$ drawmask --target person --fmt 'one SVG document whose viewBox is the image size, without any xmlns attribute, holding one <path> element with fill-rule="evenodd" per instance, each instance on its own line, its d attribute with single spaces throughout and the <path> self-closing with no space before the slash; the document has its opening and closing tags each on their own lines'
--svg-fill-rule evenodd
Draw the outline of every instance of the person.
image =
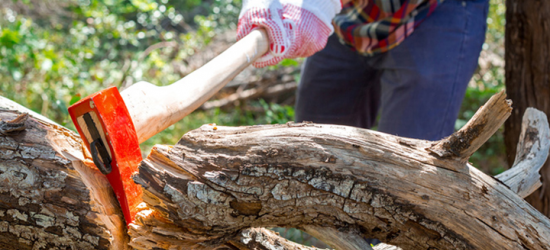
<svg viewBox="0 0 550 250">
<path fill-rule="evenodd" d="M 488 0 L 354 0 L 350 1 L 324 0 L 243 0 L 243 7 L 240 14 L 237 32 L 238 40 L 258 27 L 265 28 L 270 39 L 269 52 L 253 64 L 258 67 L 276 64 L 285 58 L 308 57 L 304 63 L 297 93 L 296 120 L 370 128 L 374 125 L 378 117 L 378 131 L 405 137 L 430 140 L 437 140 L 451 134 L 469 81 L 477 66 L 477 62 L 485 37 Z"/>
</svg>

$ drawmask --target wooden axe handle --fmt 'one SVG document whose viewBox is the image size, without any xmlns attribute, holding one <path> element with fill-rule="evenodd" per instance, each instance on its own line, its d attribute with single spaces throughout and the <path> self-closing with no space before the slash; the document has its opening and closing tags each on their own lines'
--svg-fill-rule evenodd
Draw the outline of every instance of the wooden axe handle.
<svg viewBox="0 0 550 250">
<path fill-rule="evenodd" d="M 185 77 L 170 85 L 161 87 L 145 82 L 139 82 L 122 91 L 121 95 L 127 107 L 135 127 L 139 143 L 141 143 L 185 117 L 204 103 L 244 69 L 268 51 L 268 36 L 263 29 L 255 30 L 205 65 Z"/>
</svg>

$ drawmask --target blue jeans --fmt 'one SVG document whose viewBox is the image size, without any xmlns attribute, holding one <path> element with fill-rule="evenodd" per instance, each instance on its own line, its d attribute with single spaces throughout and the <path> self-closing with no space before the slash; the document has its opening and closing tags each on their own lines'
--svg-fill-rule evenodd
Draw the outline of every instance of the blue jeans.
<svg viewBox="0 0 550 250">
<path fill-rule="evenodd" d="M 310 121 L 322 123 L 348 125 L 365 128 L 372 128 L 380 111 L 378 130 L 387 133 L 405 137 L 430 140 L 438 140 L 453 133 L 456 119 L 469 81 L 477 66 L 478 59 L 485 37 L 488 0 L 470 0 L 466 1 L 448 0 L 437 7 L 433 14 L 424 20 L 411 35 L 396 47 L 385 53 L 369 57 L 359 55 L 340 43 L 335 34 L 330 37 L 326 47 L 321 51 L 306 59 L 298 89 L 296 108 L 296 121 Z"/>
</svg>

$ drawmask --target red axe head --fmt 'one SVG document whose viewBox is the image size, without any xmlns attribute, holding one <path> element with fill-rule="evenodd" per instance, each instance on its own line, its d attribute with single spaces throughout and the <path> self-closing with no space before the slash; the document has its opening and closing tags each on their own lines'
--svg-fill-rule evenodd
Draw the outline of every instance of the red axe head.
<svg viewBox="0 0 550 250">
<path fill-rule="evenodd" d="M 159 132 L 180 120 L 207 100 L 245 68 L 268 51 L 269 38 L 263 28 L 252 32 L 220 55 L 196 71 L 169 86 L 160 87 L 144 82 L 139 82 L 133 85 L 123 93 L 134 117 L 131 116 L 123 99 L 117 89 L 113 87 L 91 95 L 71 106 L 69 110 L 72 120 L 90 152 L 95 164 L 107 177 L 118 199 L 128 225 L 132 222 L 137 212 L 137 207 L 141 201 L 141 188 L 131 180 L 131 176 L 136 170 L 142 159 L 139 147 L 139 140 L 144 141 Z"/>
<path fill-rule="evenodd" d="M 134 183 L 131 176 L 137 169 L 142 159 L 137 136 L 131 117 L 121 96 L 116 87 L 112 87 L 91 95 L 70 106 L 68 110 L 71 117 L 81 137 L 91 153 L 94 163 L 102 173 L 106 175 L 116 195 L 119 202 L 127 224 L 128 225 L 133 221 L 137 212 L 137 207 L 142 201 L 141 195 L 142 193 L 141 187 Z"/>
</svg>

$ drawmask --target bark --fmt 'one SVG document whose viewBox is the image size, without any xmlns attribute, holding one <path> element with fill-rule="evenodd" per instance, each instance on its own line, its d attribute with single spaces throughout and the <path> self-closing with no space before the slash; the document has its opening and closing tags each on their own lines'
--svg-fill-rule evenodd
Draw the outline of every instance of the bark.
<svg viewBox="0 0 550 250">
<path fill-rule="evenodd" d="M 377 238 L 390 245 L 382 244 L 373 248 L 378 250 L 401 249 L 550 249 L 550 220 L 521 199 L 541 185 L 538 172 L 547 157 L 550 146 L 550 134 L 545 114 L 531 109 L 526 115 L 514 167 L 494 179 L 469 165 L 466 160 L 502 123 L 511 111 L 509 102 L 501 92 L 492 98 L 463 129 L 446 139 L 436 142 L 408 139 L 368 130 L 343 126 L 323 125 L 309 123 L 244 127 L 221 127 L 207 125 L 185 134 L 176 146 L 156 145 L 133 178 L 144 190 L 140 211 L 126 233 L 121 212 L 106 179 L 83 154 L 81 142 L 76 134 L 35 114 L 28 117 L 12 109 L 32 112 L 0 97 L 0 107 L 8 107 L 12 110 L 0 110 L 0 199 L 0 242 L 2 247 L 9 249 L 71 248 L 76 249 L 238 249 L 275 249 L 279 250 L 314 249 L 286 240 L 266 227 L 296 227 L 316 237 L 336 249 L 370 249 L 364 238 Z"/>
<path fill-rule="evenodd" d="M 510 103 L 504 99 L 504 92 L 493 97 L 476 115 L 470 123 L 454 135 L 439 142 L 431 142 L 397 137 L 373 131 L 349 127 L 313 124 L 295 124 L 242 127 L 235 128 L 206 125 L 183 136 L 176 146 L 157 145 L 143 162 L 133 179 L 144 187 L 144 199 L 149 207 L 140 214 L 130 231 L 132 246 L 138 249 L 186 245 L 181 249 L 251 249 L 245 242 L 247 228 L 270 227 L 296 227 L 326 241 L 337 249 L 367 249 L 360 239 L 364 237 L 375 238 L 404 249 L 550 249 L 550 220 L 526 203 L 514 190 L 526 195 L 532 187 L 518 185 L 520 176 L 512 173 L 502 181 L 488 176 L 466 163 L 468 158 L 502 123 L 511 112 Z M 545 157 L 548 151 L 548 142 L 534 148 L 532 142 L 548 140 L 548 124 L 543 122 L 528 122 L 522 150 L 529 156 Z M 517 162 L 530 161 L 531 157 L 525 157 Z M 261 242 L 266 236 L 253 237 Z M 157 237 L 145 245 L 145 239 Z M 295 249 L 289 245 L 280 249 Z M 257 249 L 276 249 L 267 247 Z"/>
<path fill-rule="evenodd" d="M 92 162 L 83 158 L 81 141 L 78 135 L 19 105 L 0 96 L 0 201 L 0 249 L 125 249 L 129 239 L 126 233 L 122 214 L 106 178 L 94 168 Z M 27 115 L 18 111 L 29 113 L 34 116 Z"/>
<path fill-rule="evenodd" d="M 533 107 L 543 111 L 546 115 L 550 114 L 550 55 L 550 1 L 533 1 L 507 0 L 506 4 L 505 61 L 506 88 L 509 96 L 514 102 L 514 111 L 505 126 L 505 139 L 508 161 L 510 165 L 514 162 L 515 149 L 520 131 L 521 120 L 526 108 Z M 550 168 L 546 162 L 546 166 L 541 171 L 543 186 L 529 197 L 525 199 L 545 215 L 550 217 Z"/>
</svg>

